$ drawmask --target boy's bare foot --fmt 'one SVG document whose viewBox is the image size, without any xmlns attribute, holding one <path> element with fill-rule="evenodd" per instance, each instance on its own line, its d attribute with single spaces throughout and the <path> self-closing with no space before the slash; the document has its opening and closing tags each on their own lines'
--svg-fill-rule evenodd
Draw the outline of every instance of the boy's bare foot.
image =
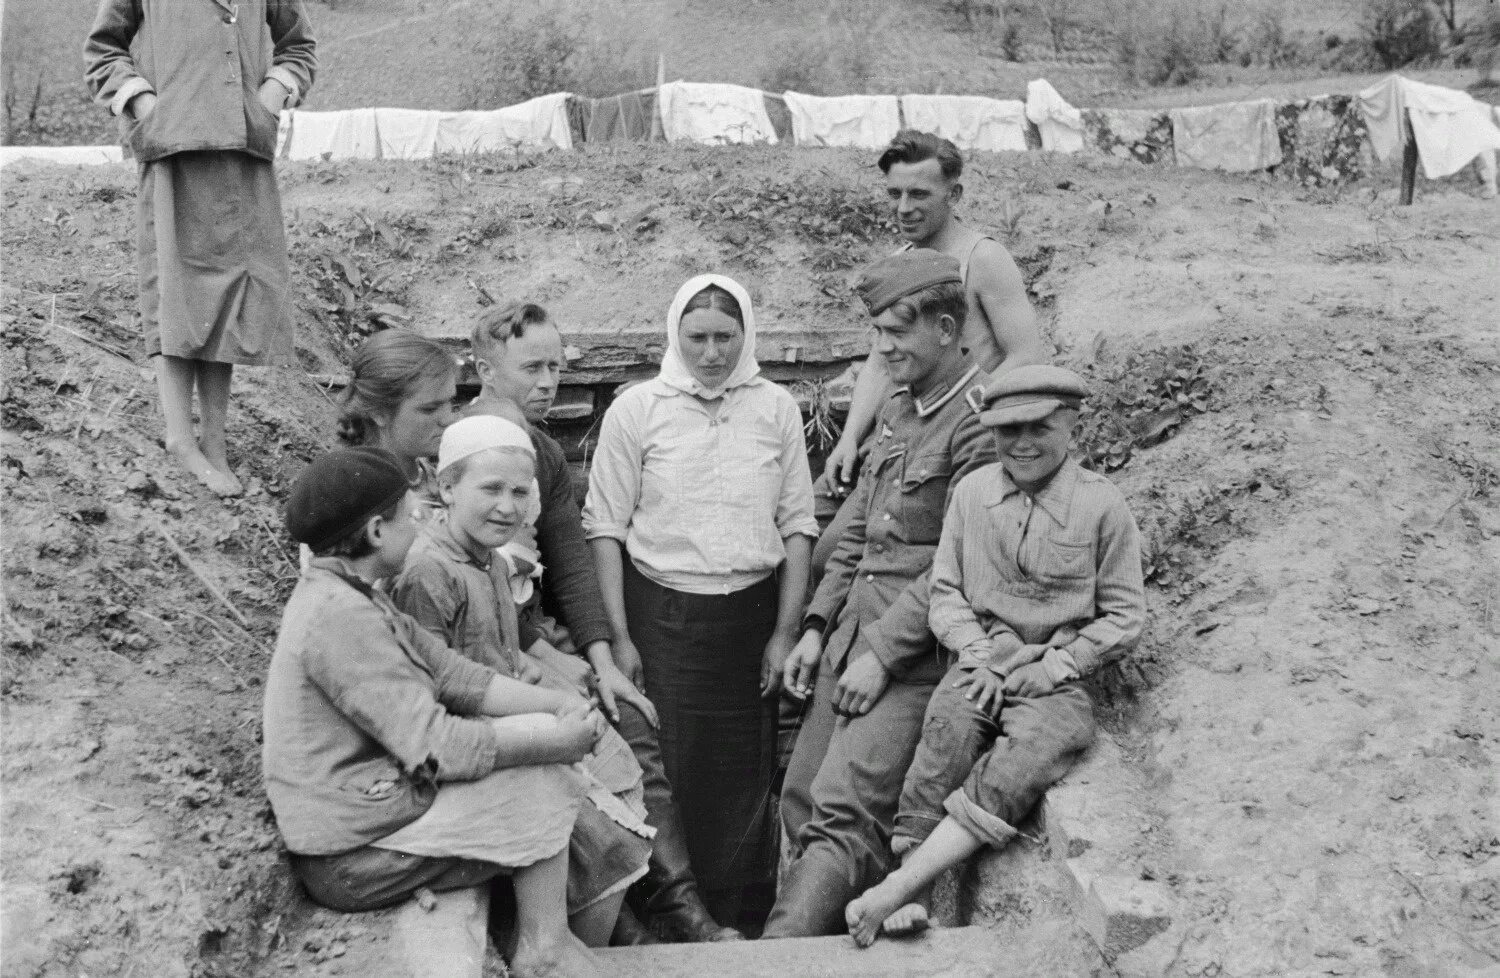
<svg viewBox="0 0 1500 978">
<path fill-rule="evenodd" d="M 597 959 L 584 944 L 569 932 L 560 943 L 545 946 L 534 943 L 524 937 L 518 940 L 516 952 L 509 963 L 510 974 L 515 978 L 602 978 L 603 972 Z"/>
<path fill-rule="evenodd" d="M 176 459 L 180 465 L 218 496 L 223 497 L 240 496 L 243 492 L 243 488 L 237 478 L 230 472 L 221 470 L 213 465 L 194 442 L 183 445 L 176 445 L 168 443 L 167 452 Z"/>
<path fill-rule="evenodd" d="M 883 933 L 892 936 L 909 936 L 927 930 L 930 925 L 928 909 L 920 903 L 912 902 L 901 906 L 886 919 L 881 928 Z"/>
<path fill-rule="evenodd" d="M 882 931 L 889 935 L 905 935 L 919 932 L 928 926 L 927 910 L 919 904 L 906 902 L 907 895 L 889 878 L 852 901 L 846 908 L 845 917 L 848 930 L 858 946 L 867 948 Z M 901 930 L 892 926 L 899 925 Z"/>
</svg>

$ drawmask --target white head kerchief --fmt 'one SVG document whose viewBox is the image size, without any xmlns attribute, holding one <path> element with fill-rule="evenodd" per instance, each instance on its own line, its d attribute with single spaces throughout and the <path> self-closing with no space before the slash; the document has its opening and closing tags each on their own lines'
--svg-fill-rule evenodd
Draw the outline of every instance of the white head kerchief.
<svg viewBox="0 0 1500 978">
<path fill-rule="evenodd" d="M 658 378 L 669 386 L 690 394 L 710 400 L 720 397 L 726 391 L 755 380 L 760 369 L 755 357 L 756 327 L 753 307 L 749 294 L 739 283 L 728 277 L 714 274 L 695 276 L 679 289 L 670 306 L 667 319 L 667 349 Z M 744 341 L 738 362 L 722 385 L 715 388 L 704 387 L 692 374 L 680 352 L 680 327 L 685 308 L 689 301 L 709 286 L 718 286 L 733 296 L 739 305 L 744 322 Z"/>
<path fill-rule="evenodd" d="M 515 449 L 523 452 L 535 462 L 535 449 L 527 432 L 510 420 L 493 415 L 477 415 L 456 421 L 444 430 L 439 449 L 437 468 L 439 473 L 453 464 L 479 452 L 494 449 Z M 541 505 L 539 487 L 533 478 L 531 495 L 524 520 L 527 525 L 534 525 L 540 514 Z"/>
</svg>

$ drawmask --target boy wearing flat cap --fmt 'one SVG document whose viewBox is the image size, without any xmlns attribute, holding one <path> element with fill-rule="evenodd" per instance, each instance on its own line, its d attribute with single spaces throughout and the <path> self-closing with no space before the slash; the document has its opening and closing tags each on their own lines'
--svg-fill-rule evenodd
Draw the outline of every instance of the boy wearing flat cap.
<svg viewBox="0 0 1500 978">
<path fill-rule="evenodd" d="M 872 437 L 873 446 L 849 505 L 851 514 L 804 619 L 804 633 L 784 669 L 785 687 L 794 698 L 811 697 L 784 782 L 780 813 L 791 859 L 764 934 L 769 937 L 813 936 L 841 931 L 846 903 L 890 871 L 889 841 L 904 774 L 916 747 L 927 701 L 945 670 L 928 627 L 928 579 L 950 495 L 965 475 L 995 460 L 993 445 L 970 402 L 980 369 L 961 346 L 966 300 L 958 260 L 931 250 L 914 249 L 880 261 L 865 271 L 856 288 L 874 319 L 875 347 L 899 389 L 886 400 Z"/>
<path fill-rule="evenodd" d="M 1080 680 L 1136 645 L 1144 625 L 1145 603 L 1138 527 L 1121 492 L 1103 476 L 1084 470 L 1068 454 L 1087 388 L 1080 377 L 1059 367 L 1033 364 L 996 378 L 984 389 L 981 423 L 992 431 L 1000 462 L 976 472 L 956 489 L 933 564 L 929 621 L 935 637 L 958 657 L 928 704 L 922 739 L 906 777 L 891 845 L 903 865 L 846 909 L 846 924 L 859 945 L 869 945 L 879 933 L 906 933 L 926 927 L 927 913 L 917 899 L 939 874 L 986 845 L 1002 848 L 1017 834 L 1015 827 L 1094 739 L 1092 703 Z"/>
</svg>

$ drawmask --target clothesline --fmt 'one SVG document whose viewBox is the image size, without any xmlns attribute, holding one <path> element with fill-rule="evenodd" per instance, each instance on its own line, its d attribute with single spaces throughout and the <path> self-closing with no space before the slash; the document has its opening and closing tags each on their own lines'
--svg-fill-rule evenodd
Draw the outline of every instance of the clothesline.
<svg viewBox="0 0 1500 978">
<path fill-rule="evenodd" d="M 1500 112 L 1462 92 L 1391 76 L 1355 96 L 1326 96 L 1281 103 L 1268 99 L 1177 109 L 1082 109 L 1072 106 L 1044 79 L 1029 83 L 1025 102 L 969 95 L 861 95 L 822 97 L 787 91 L 778 95 L 743 86 L 678 81 L 598 99 L 557 92 L 498 110 L 459 112 L 382 108 L 283 112 L 277 154 L 286 159 L 420 159 L 452 153 L 569 150 L 580 144 L 653 139 L 711 145 L 763 143 L 879 149 L 903 126 L 938 132 L 966 152 L 1041 151 L 1071 153 L 1090 151 L 1136 160 L 1242 173 L 1284 167 L 1300 178 L 1323 181 L 1354 176 L 1366 138 L 1376 158 L 1383 159 L 1414 137 L 1429 178 L 1455 173 L 1480 153 L 1500 147 Z M 97 147 L 0 147 L 0 167 L 24 157 L 63 163 L 109 162 L 121 158 L 118 146 Z"/>
</svg>

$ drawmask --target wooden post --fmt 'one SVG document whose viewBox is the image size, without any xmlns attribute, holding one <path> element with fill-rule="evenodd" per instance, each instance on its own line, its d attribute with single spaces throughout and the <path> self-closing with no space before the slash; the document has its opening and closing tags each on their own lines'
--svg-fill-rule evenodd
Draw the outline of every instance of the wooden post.
<svg viewBox="0 0 1500 978">
<path fill-rule="evenodd" d="M 662 109 L 661 90 L 665 80 L 664 54 L 659 52 L 658 57 L 656 89 L 656 110 L 652 118 L 651 141 L 659 141 L 665 138 L 662 119 Z"/>
<path fill-rule="evenodd" d="M 1403 146 L 1403 155 L 1399 204 L 1404 207 L 1413 203 L 1419 152 L 1410 123 L 1409 111 L 1403 110 L 1403 128 L 1405 138 Z"/>
</svg>

